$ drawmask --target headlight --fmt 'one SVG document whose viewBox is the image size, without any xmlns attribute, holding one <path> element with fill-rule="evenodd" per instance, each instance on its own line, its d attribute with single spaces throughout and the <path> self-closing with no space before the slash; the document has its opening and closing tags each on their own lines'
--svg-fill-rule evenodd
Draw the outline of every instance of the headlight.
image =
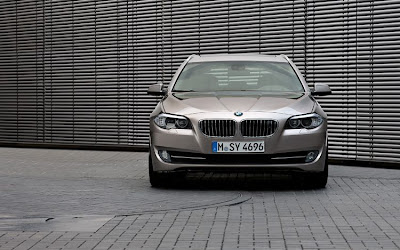
<svg viewBox="0 0 400 250">
<path fill-rule="evenodd" d="M 166 114 L 162 113 L 155 117 L 154 120 L 155 124 L 162 128 L 167 129 L 190 129 L 191 125 L 189 121 L 186 117 L 176 115 Z"/>
<path fill-rule="evenodd" d="M 312 114 L 308 114 L 296 116 L 289 118 L 289 119 L 286 126 L 287 129 L 300 129 L 302 128 L 311 129 L 315 128 L 319 126 L 323 123 L 323 118 L 319 115 L 315 113 L 310 113 Z"/>
</svg>

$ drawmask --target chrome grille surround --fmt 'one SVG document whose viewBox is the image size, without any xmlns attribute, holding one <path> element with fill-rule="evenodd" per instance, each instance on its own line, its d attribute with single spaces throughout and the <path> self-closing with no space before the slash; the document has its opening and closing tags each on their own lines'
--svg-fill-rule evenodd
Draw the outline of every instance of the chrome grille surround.
<svg viewBox="0 0 400 250">
<path fill-rule="evenodd" d="M 278 127 L 278 122 L 274 120 L 253 119 L 255 120 L 242 120 L 240 124 L 240 128 L 241 134 L 244 137 L 264 137 L 271 136 L 275 132 Z"/>
<path fill-rule="evenodd" d="M 225 119 L 214 119 L 212 120 L 200 120 L 199 123 L 199 127 L 203 134 L 207 136 L 214 137 L 231 137 L 235 136 L 236 132 L 236 122 L 235 120 Z"/>
</svg>

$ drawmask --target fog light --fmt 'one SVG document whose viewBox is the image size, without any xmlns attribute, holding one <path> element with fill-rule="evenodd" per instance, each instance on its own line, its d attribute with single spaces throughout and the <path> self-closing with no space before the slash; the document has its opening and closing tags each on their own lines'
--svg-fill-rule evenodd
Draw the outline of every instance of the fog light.
<svg viewBox="0 0 400 250">
<path fill-rule="evenodd" d="M 158 153 L 161 159 L 165 162 L 171 162 L 171 158 L 169 153 L 165 150 L 159 150 Z"/>
<path fill-rule="evenodd" d="M 316 159 L 318 155 L 318 151 L 310 151 L 307 155 L 305 159 L 305 162 L 308 163 L 312 162 Z"/>
</svg>

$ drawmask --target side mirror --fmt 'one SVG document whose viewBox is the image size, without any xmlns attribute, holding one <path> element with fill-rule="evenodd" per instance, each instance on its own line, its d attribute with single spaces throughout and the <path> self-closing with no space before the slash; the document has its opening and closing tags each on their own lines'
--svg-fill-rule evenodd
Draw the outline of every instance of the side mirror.
<svg viewBox="0 0 400 250">
<path fill-rule="evenodd" d="M 164 96 L 166 93 L 163 88 L 163 84 L 161 83 L 156 83 L 158 84 L 154 84 L 149 87 L 147 91 L 147 94 L 157 96 Z"/>
<path fill-rule="evenodd" d="M 323 96 L 330 95 L 332 92 L 330 88 L 327 84 L 315 84 L 314 90 L 310 93 L 314 96 Z"/>
</svg>

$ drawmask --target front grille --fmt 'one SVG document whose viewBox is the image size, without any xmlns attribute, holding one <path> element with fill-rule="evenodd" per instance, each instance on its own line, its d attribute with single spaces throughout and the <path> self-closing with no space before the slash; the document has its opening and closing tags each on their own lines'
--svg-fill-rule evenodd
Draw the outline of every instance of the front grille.
<svg viewBox="0 0 400 250">
<path fill-rule="evenodd" d="M 235 135 L 236 127 L 236 122 L 233 120 L 203 120 L 199 122 L 200 131 L 201 130 L 205 135 L 209 136 L 218 137 L 232 137 Z"/>
<path fill-rule="evenodd" d="M 241 132 L 242 136 L 249 137 L 259 137 L 272 135 L 278 127 L 278 123 L 276 121 L 272 120 L 245 120 L 241 122 L 240 127 Z"/>
</svg>

